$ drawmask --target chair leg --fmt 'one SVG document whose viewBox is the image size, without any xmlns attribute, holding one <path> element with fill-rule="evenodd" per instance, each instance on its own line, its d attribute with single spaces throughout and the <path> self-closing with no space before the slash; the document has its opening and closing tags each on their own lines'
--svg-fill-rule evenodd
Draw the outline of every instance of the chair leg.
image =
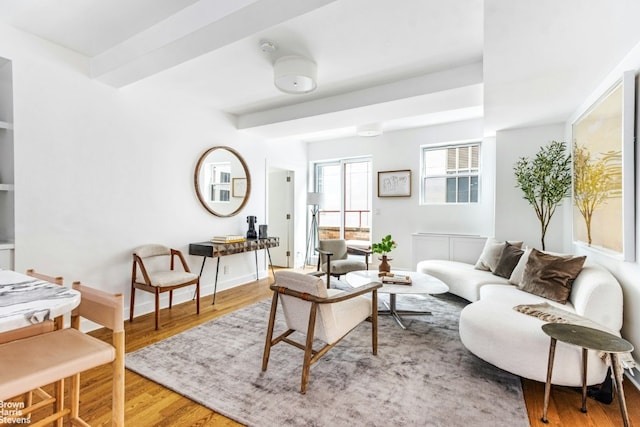
<svg viewBox="0 0 640 427">
<path fill-rule="evenodd" d="M 372 325 L 372 349 L 373 355 L 377 355 L 378 339 L 378 308 L 377 310 L 378 305 L 377 290 L 373 290 L 372 295 L 372 313 L 371 317 Z"/>
<path fill-rule="evenodd" d="M 306 341 L 303 365 L 302 373 L 301 386 L 301 393 L 305 395 L 309 377 L 309 373 L 310 369 L 313 350 L 313 344 L 315 327 L 316 315 L 318 304 L 313 302 L 310 309 L 309 320 L 307 331 Z"/>
<path fill-rule="evenodd" d="M 275 322 L 276 313 L 278 300 L 278 293 L 276 291 L 273 296 L 268 324 L 268 328 L 266 336 L 265 345 L 263 356 L 262 370 L 263 372 L 267 370 L 268 360 L 269 362 L 270 351 L 272 344 L 273 333 Z"/>
<path fill-rule="evenodd" d="M 134 256 L 134 260 L 132 266 L 131 292 L 130 305 L 130 317 L 129 321 L 132 322 L 134 317 L 134 312 L 135 290 L 135 285 L 134 285 L 137 274 L 137 270 L 135 258 Z"/>
<path fill-rule="evenodd" d="M 64 409 L 64 378 L 55 383 L 55 400 L 56 398 L 55 407 L 55 413 L 61 413 Z M 60 417 L 56 422 L 56 427 L 63 427 L 63 423 L 64 419 Z"/>
<path fill-rule="evenodd" d="M 171 290 L 169 294 L 169 308 L 172 308 L 173 292 L 173 290 Z"/>
<path fill-rule="evenodd" d="M 155 330 L 159 330 L 159 320 L 160 300 L 160 296 L 159 289 L 156 289 L 155 294 Z"/>
<path fill-rule="evenodd" d="M 71 380 L 70 391 L 69 390 L 70 396 L 70 407 L 71 411 L 70 416 L 71 420 L 75 420 L 79 419 L 79 406 L 80 384 L 80 375 L 79 373 L 72 376 Z"/>
<path fill-rule="evenodd" d="M 196 309 L 198 315 L 200 312 L 200 282 L 198 279 L 198 281 L 196 284 Z"/>
<path fill-rule="evenodd" d="M 134 317 L 134 312 L 135 292 L 135 288 L 132 283 L 131 291 L 130 306 L 130 317 L 129 321 L 132 322 Z"/>
<path fill-rule="evenodd" d="M 114 333 L 113 340 L 114 346 L 116 349 L 116 358 L 113 363 L 113 381 L 112 404 L 112 425 L 116 427 L 124 427 L 125 399 L 125 374 L 124 359 L 125 337 L 124 331 L 120 332 Z"/>
</svg>

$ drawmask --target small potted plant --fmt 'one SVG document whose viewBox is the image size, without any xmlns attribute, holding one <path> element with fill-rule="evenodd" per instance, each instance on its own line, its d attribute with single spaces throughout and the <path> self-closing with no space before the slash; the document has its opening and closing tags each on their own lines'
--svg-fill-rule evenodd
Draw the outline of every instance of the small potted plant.
<svg viewBox="0 0 640 427">
<path fill-rule="evenodd" d="M 381 241 L 380 243 L 372 243 L 372 252 L 375 253 L 381 254 L 379 269 L 380 272 L 390 272 L 390 266 L 388 262 L 388 253 L 393 249 L 397 247 L 397 243 L 393 240 L 391 235 L 386 235 Z"/>
</svg>

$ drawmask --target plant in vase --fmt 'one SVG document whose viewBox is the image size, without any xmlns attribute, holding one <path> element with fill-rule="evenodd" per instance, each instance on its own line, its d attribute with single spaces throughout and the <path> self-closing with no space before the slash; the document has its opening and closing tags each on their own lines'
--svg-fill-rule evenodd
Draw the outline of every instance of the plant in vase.
<svg viewBox="0 0 640 427">
<path fill-rule="evenodd" d="M 372 243 L 372 252 L 375 253 L 381 254 L 379 269 L 380 272 L 390 272 L 390 266 L 388 262 L 388 253 L 393 249 L 397 247 L 397 243 L 393 240 L 391 235 L 386 235 L 381 241 L 380 243 Z"/>
</svg>

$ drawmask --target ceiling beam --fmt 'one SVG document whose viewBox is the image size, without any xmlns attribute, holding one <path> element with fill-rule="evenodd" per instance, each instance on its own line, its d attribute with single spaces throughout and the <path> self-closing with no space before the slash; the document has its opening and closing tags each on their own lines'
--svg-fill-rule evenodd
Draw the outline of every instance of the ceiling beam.
<svg viewBox="0 0 640 427">
<path fill-rule="evenodd" d="M 168 19 L 157 24 L 145 31 L 91 59 L 91 77 L 115 87 L 122 87 L 207 53 L 218 49 L 331 3 L 336 0 L 307 0 L 303 1 L 285 0 L 239 0 L 223 3 L 213 0 L 196 2 Z M 199 24 L 194 31 L 194 22 Z M 221 8 L 223 4 L 227 4 L 226 8 Z"/>
<path fill-rule="evenodd" d="M 456 99 L 449 108 L 465 108 L 482 104 L 482 62 L 472 64 L 410 78 L 346 93 L 277 108 L 237 115 L 236 120 L 236 128 L 241 129 L 263 128 L 289 122 L 323 116 L 368 108 L 374 111 L 374 107 L 384 105 L 386 109 L 394 105 L 399 107 L 402 103 L 424 103 L 424 114 L 429 113 L 438 108 L 443 108 L 448 99 Z M 372 116 L 370 121 L 376 121 L 376 117 Z M 350 125 L 359 124 L 351 122 Z M 436 100 L 438 105 L 433 105 Z M 466 96 L 467 100 L 462 99 Z"/>
</svg>

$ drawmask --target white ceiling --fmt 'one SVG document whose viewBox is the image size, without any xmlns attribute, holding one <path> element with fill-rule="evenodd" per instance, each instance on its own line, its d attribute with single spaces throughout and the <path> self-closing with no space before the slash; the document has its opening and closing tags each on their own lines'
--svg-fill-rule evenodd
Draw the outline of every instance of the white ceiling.
<svg viewBox="0 0 640 427">
<path fill-rule="evenodd" d="M 294 137 L 306 140 L 352 135 L 357 125 L 382 121 L 385 131 L 485 116 L 485 134 L 508 128 L 563 121 L 640 39 L 640 0 L 401 0 L 193 0 L 58 0 L 49 3 L 38 0 L 3 0 L 0 4 L 0 21 L 81 53 L 90 58 L 92 77 L 123 90 L 167 91 L 229 114 L 239 129 L 268 138 Z M 277 56 L 295 53 L 306 56 L 318 63 L 318 90 L 308 95 L 286 95 L 273 87 L 272 62 Z M 258 43 L 265 38 L 279 46 L 273 55 L 261 51 Z"/>
</svg>

